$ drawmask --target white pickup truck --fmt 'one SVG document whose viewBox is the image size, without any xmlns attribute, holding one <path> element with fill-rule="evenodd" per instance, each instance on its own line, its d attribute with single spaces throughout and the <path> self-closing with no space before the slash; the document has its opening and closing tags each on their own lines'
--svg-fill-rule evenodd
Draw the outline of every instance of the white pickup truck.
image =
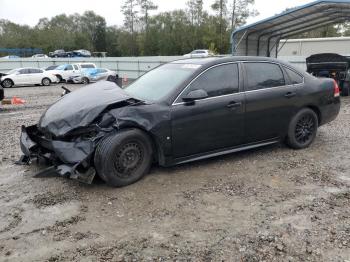
<svg viewBox="0 0 350 262">
<path fill-rule="evenodd" d="M 58 66 L 55 70 L 51 70 L 50 73 L 51 73 L 57 77 L 60 82 L 62 81 L 66 81 L 70 78 L 72 77 L 81 75 L 83 69 L 92 68 L 96 68 L 96 65 L 92 63 L 77 63 L 75 64 L 67 64 Z"/>
</svg>

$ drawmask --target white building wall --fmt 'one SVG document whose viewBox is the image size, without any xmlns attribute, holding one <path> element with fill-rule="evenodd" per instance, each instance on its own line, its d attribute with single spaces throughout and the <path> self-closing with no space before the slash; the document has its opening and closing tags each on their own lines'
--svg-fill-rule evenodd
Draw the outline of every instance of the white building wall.
<svg viewBox="0 0 350 262">
<path fill-rule="evenodd" d="M 284 44 L 285 40 L 280 40 L 280 46 L 284 45 L 280 51 L 278 56 L 303 56 L 307 57 L 314 54 L 323 53 L 336 53 L 342 55 L 350 55 L 350 37 L 337 37 L 335 38 L 321 38 L 299 39 L 290 39 Z"/>
</svg>

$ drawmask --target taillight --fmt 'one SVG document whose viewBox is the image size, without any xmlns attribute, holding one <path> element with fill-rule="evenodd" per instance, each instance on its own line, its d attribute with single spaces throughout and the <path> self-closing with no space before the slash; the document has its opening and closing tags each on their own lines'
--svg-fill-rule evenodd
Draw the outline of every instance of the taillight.
<svg viewBox="0 0 350 262">
<path fill-rule="evenodd" d="M 338 84 L 336 80 L 334 80 L 334 97 L 339 97 L 340 95 L 340 89 Z"/>
</svg>

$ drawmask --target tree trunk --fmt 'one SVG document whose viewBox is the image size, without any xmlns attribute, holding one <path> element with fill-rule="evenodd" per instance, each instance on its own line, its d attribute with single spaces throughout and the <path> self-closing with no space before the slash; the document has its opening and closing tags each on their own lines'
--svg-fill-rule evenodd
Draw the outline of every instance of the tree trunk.
<svg viewBox="0 0 350 262">
<path fill-rule="evenodd" d="M 233 0 L 232 9 L 231 24 L 231 30 L 233 30 L 235 26 L 235 22 L 236 16 L 235 18 L 236 14 L 236 4 L 237 0 Z"/>
</svg>

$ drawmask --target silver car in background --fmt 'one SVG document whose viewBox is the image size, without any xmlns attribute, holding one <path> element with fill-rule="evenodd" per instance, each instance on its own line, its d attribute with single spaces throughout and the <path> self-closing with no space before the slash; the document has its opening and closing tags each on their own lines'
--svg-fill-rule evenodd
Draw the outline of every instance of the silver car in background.
<svg viewBox="0 0 350 262">
<path fill-rule="evenodd" d="M 73 76 L 68 79 L 68 82 L 77 83 L 87 84 L 92 82 L 96 82 L 102 80 L 112 80 L 116 78 L 117 74 L 116 72 L 108 69 L 100 68 L 88 68 L 90 69 L 86 69 L 82 70 L 81 74 L 76 76 Z"/>
</svg>

